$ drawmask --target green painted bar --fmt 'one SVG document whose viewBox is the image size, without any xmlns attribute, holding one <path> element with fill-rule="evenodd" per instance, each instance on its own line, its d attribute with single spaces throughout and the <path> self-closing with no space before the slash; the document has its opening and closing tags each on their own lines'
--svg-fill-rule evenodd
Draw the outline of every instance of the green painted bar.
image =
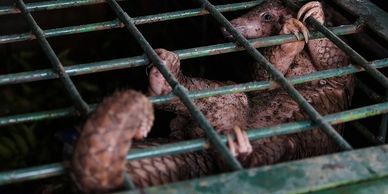
<svg viewBox="0 0 388 194">
<path fill-rule="evenodd" d="M 40 11 L 48 10 L 59 9 L 89 5 L 97 4 L 107 2 L 104 0 L 56 0 L 54 1 L 49 1 L 30 3 L 26 4 L 27 9 L 29 12 Z M 13 6 L 1 6 L 0 9 L 0 16 L 3 15 L 20 13 L 20 10 Z M 119 0 L 117 1 L 121 1 L 123 0 Z"/>
<path fill-rule="evenodd" d="M 380 177 L 382 178 L 378 178 L 366 181 L 362 181 L 362 182 L 345 185 L 333 188 L 331 188 L 315 192 L 312 193 L 314 194 L 343 194 L 347 193 L 354 194 L 373 194 L 371 193 L 378 194 L 376 193 L 382 194 L 386 194 L 388 190 L 388 177 Z"/>
<path fill-rule="evenodd" d="M 65 27 L 61 28 L 57 28 L 45 30 L 44 33 L 46 38 L 76 34 L 97 31 L 119 28 L 123 28 L 123 24 L 118 20 L 113 20 L 111 21 L 101 22 L 82 25 Z M 151 15 L 145 16 L 134 17 L 134 23 L 137 25 L 179 19 L 209 14 L 201 9 L 188 9 L 190 10 L 185 10 Z M 222 12 L 226 12 L 242 10 L 251 8 L 261 3 L 263 0 L 257 1 L 251 1 L 244 3 L 238 3 L 222 5 L 217 6 L 217 9 Z M 34 38 L 36 37 L 29 33 L 24 33 L 20 34 L 16 34 L 6 35 L 0 36 L 0 45 L 3 44 L 36 39 Z"/>
<path fill-rule="evenodd" d="M 75 76 L 93 73 L 134 67 L 147 65 L 150 62 L 143 56 L 136 56 L 129 58 L 123 58 L 104 61 L 81 64 L 65 67 L 65 71 L 71 76 Z M 237 47 L 233 42 L 213 45 L 173 51 L 178 54 L 181 60 L 221 54 L 239 51 L 243 51 L 243 48 Z M 51 79 L 56 79 L 57 75 L 50 69 L 45 69 L 41 70 L 37 70 L 10 74 L 0 75 L 0 85 L 14 84 Z M 280 35 L 276 36 L 268 37 L 250 40 L 252 45 L 257 48 L 278 45 L 283 43 L 292 42 L 297 40 L 294 35 Z M 344 35 L 356 33 L 360 31 L 355 25 L 346 25 L 332 28 L 333 32 L 339 35 Z M 316 32 L 318 33 L 311 33 L 310 39 L 322 38 L 323 34 Z"/>
<path fill-rule="evenodd" d="M 66 109 L 61 109 L 31 113 L 10 116 L 0 117 L 0 126 L 25 122 L 60 118 L 64 117 L 75 116 L 73 109 L 69 108 L 64 108 Z M 260 82 L 249 82 L 249 83 L 226 86 L 210 90 L 193 91 L 189 93 L 189 97 L 194 99 L 207 97 L 225 94 L 267 89 L 272 87 L 270 82 L 266 81 L 262 81 Z M 310 81 L 329 78 L 337 76 L 341 76 L 363 71 L 363 70 L 358 68 L 354 66 L 349 66 L 340 68 L 316 72 L 302 76 L 289 79 L 292 84 L 298 84 Z M 175 98 L 173 94 L 158 96 L 154 97 L 150 97 L 151 102 L 156 104 L 160 104 L 165 103 Z M 381 60 L 377 60 L 372 63 L 372 66 L 378 68 L 388 67 L 388 59 L 383 59 Z M 96 104 L 90 105 L 91 109 L 95 109 Z"/>
<path fill-rule="evenodd" d="M 386 183 L 388 175 L 388 167 L 385 162 L 388 161 L 388 145 L 374 147 L 312 158 L 303 160 L 284 163 L 270 166 L 244 170 L 236 172 L 185 181 L 133 191 L 120 192 L 116 194 L 152 193 L 165 194 L 186 193 L 184 194 L 199 193 L 203 194 L 208 193 L 216 194 L 233 193 L 270 193 L 274 194 L 293 193 L 354 193 L 350 191 L 357 193 L 386 193 L 388 187 Z M 361 187 L 367 185 L 370 190 Z"/>
<path fill-rule="evenodd" d="M 159 156 L 176 154 L 200 150 L 205 148 L 206 143 L 205 139 L 196 139 L 187 141 L 172 143 L 144 149 L 139 149 L 131 150 L 127 156 L 127 160 L 132 160 Z M 0 172 L 0 185 L 3 185 L 12 183 L 45 178 L 60 175 L 66 172 L 62 163 L 55 163 L 53 164 L 45 165 L 10 171 Z M 388 102 L 364 107 L 324 116 L 324 119 L 328 122 L 333 125 L 360 119 L 386 113 L 388 112 Z M 310 121 L 300 121 L 298 122 L 288 123 L 266 128 L 248 130 L 248 136 L 250 140 L 254 140 L 277 135 L 282 135 L 304 131 L 317 127 Z M 226 136 L 221 136 L 224 143 L 226 142 Z"/>
<path fill-rule="evenodd" d="M 53 49 L 47 40 L 44 36 L 43 32 L 34 19 L 31 14 L 28 10 L 23 0 L 15 0 L 16 5 L 20 9 L 25 21 L 26 21 L 31 31 L 37 38 L 39 44 L 50 63 L 52 67 L 53 72 L 58 75 L 59 79 L 64 86 L 66 90 L 68 95 L 72 101 L 73 104 L 79 113 L 85 116 L 89 113 L 90 109 L 88 104 L 84 100 L 76 87 L 70 77 L 66 72 L 61 62 Z"/>
<path fill-rule="evenodd" d="M 217 152 L 219 157 L 223 159 L 224 164 L 228 167 L 229 170 L 239 170 L 244 169 L 240 163 L 237 158 L 233 156 L 226 145 L 222 143 L 219 133 L 216 131 L 202 112 L 194 103 L 193 99 L 189 98 L 188 90 L 182 85 L 178 81 L 176 77 L 170 71 L 168 67 L 164 63 L 152 46 L 144 36 L 133 22 L 133 20 L 122 8 L 115 0 L 107 0 L 107 2 L 116 15 L 125 26 L 129 33 L 140 46 L 144 52 L 145 57 L 147 57 L 159 71 L 165 80 L 172 89 L 172 93 L 178 97 L 185 107 L 189 112 L 192 120 L 196 122 L 201 129 L 205 132 L 206 136 L 213 147 Z"/>
<path fill-rule="evenodd" d="M 59 28 L 44 30 L 44 34 L 46 38 L 62 36 L 68 35 L 75 34 L 90 32 L 103 30 L 119 28 L 122 27 L 121 23 L 116 20 L 112 20 L 114 21 L 101 22 L 83 25 Z M 34 37 L 31 33 L 20 33 L 22 34 L 18 34 L 4 35 L 0 36 L 0 45 L 2 44 L 11 43 L 35 39 L 35 35 Z"/>
<path fill-rule="evenodd" d="M 12 172 L 1 172 L 0 175 L 0 185 L 11 184 L 11 183 L 27 181 L 36 180 L 44 178 L 62 175 L 65 171 L 64 165 L 61 163 L 52 163 L 54 164 L 49 164 L 41 166 L 28 168 L 20 169 L 16 170 Z"/>
<path fill-rule="evenodd" d="M 372 2 L 368 0 L 361 0 L 363 1 L 355 0 L 333 0 L 333 2 L 345 9 L 347 12 L 351 13 L 355 16 L 359 17 L 360 15 L 365 21 L 365 25 L 366 25 L 373 31 L 386 41 L 388 41 L 388 13 L 383 10 L 377 6 Z"/>
<path fill-rule="evenodd" d="M 296 89 L 278 69 L 274 67 L 274 65 L 255 48 L 251 44 L 220 12 L 216 9 L 216 7 L 207 0 L 197 0 L 198 3 L 209 12 L 214 19 L 231 34 L 234 39 L 235 39 L 236 43 L 243 47 L 250 56 L 250 57 L 254 59 L 256 63 L 256 66 L 264 68 L 268 73 L 272 77 L 270 78 L 285 90 L 288 94 L 309 117 L 313 121 L 317 124 L 319 124 L 319 128 L 326 134 L 343 150 L 351 150 L 352 146 L 328 123 L 324 120 L 322 116 Z M 321 32 L 326 35 L 322 30 Z"/>
</svg>

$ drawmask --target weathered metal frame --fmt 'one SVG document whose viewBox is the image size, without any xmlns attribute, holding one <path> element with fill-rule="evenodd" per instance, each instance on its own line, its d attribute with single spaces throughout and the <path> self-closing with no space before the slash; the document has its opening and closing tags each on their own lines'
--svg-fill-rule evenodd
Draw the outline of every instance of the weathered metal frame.
<svg viewBox="0 0 388 194">
<path fill-rule="evenodd" d="M 337 69 L 322 71 L 287 80 L 254 48 L 283 44 L 281 43 L 296 41 L 296 38 L 291 35 L 284 35 L 264 38 L 248 41 L 238 33 L 218 11 L 231 11 L 249 8 L 260 3 L 262 1 L 251 1 L 245 6 L 241 3 L 215 7 L 205 0 L 198 0 L 207 11 L 200 9 L 195 9 L 135 18 L 130 18 L 121 8 L 115 0 L 108 0 L 108 3 L 116 13 L 120 20 L 92 24 L 82 25 L 80 30 L 75 31 L 76 27 L 68 27 L 41 31 L 29 12 L 34 11 L 71 7 L 106 2 L 101 0 L 75 1 L 55 1 L 26 4 L 21 0 L 17 0 L 17 4 L 20 10 L 14 7 L 0 7 L 0 15 L 17 13 L 21 10 L 37 37 L 49 58 L 56 58 L 55 53 L 50 51 L 50 46 L 47 41 L 46 37 L 61 36 L 71 34 L 116 28 L 125 26 L 138 41 L 151 61 L 156 65 L 169 82 L 174 90 L 174 94 L 178 96 L 192 112 L 194 116 L 209 135 L 209 139 L 224 156 L 232 169 L 239 170 L 242 166 L 229 153 L 224 145 L 225 137 L 219 136 L 193 104 L 192 99 L 224 94 L 264 89 L 274 87 L 278 85 L 271 82 L 253 82 L 224 87 L 213 90 L 208 90 L 188 92 L 181 86 L 163 65 L 156 54 L 138 30 L 135 25 L 140 24 L 201 15 L 209 13 L 233 34 L 239 43 L 258 61 L 266 65 L 268 71 L 274 75 L 276 81 L 287 90 L 290 94 L 309 114 L 314 122 L 304 121 L 281 125 L 263 129 L 253 129 L 248 132 L 250 139 L 255 139 L 278 135 L 298 132 L 310 129 L 314 127 L 321 127 L 330 135 L 345 149 L 351 149 L 350 145 L 332 128 L 330 124 L 336 124 L 388 112 L 388 104 L 382 103 L 358 109 L 330 115 L 323 117 L 314 110 L 291 85 L 309 81 L 354 73 L 364 70 L 354 66 L 345 67 Z M 388 86 L 387 78 L 375 69 L 388 66 L 388 58 L 371 62 L 365 60 L 347 45 L 340 40 L 337 35 L 349 34 L 358 32 L 360 28 L 359 24 L 337 27 L 330 30 L 323 26 L 318 24 L 312 19 L 308 19 L 318 30 L 335 43 L 357 61 L 375 78 L 384 86 Z M 133 67 L 148 64 L 149 60 L 142 56 L 76 65 L 71 67 L 63 68 L 59 71 L 61 76 L 72 76 L 116 69 Z M 27 180 L 39 179 L 61 174 L 65 171 L 62 164 L 52 164 L 43 166 L 0 173 L 0 185 Z M 130 152 L 127 159 L 136 159 L 171 154 L 175 154 L 203 149 L 206 142 L 205 138 L 142 150 L 135 150 Z M 77 115 L 77 111 L 71 108 L 57 110 L 9 116 L 0 118 L 0 126 L 30 121 L 36 121 Z M 5 75 L 0 75 L 0 85 L 6 85 L 48 79 L 54 79 L 59 77 L 50 69 L 41 70 Z M 183 59 L 238 51 L 244 49 L 231 43 L 228 43 L 177 51 L 175 52 Z M 0 36 L 0 44 L 29 40 L 35 37 L 26 33 L 22 34 Z M 171 95 L 152 97 L 153 103 L 165 103 L 175 97 Z M 90 110 L 86 103 L 82 106 L 76 106 L 84 113 Z M 369 134 L 376 144 L 384 142 L 372 134 Z M 313 33 L 311 38 L 318 38 L 323 37 L 321 33 Z M 383 126 L 380 133 L 386 133 L 386 126 Z M 59 59 L 54 64 L 61 68 Z M 79 99 L 74 102 L 81 103 Z M 96 105 L 91 105 L 92 109 Z M 362 113 L 353 115 L 358 112 Z"/>
</svg>

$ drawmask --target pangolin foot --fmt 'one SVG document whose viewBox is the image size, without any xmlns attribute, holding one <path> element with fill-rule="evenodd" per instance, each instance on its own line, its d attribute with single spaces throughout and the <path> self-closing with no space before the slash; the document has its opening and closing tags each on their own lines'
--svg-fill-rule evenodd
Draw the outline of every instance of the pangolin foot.
<svg viewBox="0 0 388 194">
<path fill-rule="evenodd" d="M 298 40 L 302 40 L 300 36 L 299 35 L 300 31 L 303 34 L 305 42 L 307 43 L 308 42 L 309 32 L 305 25 L 297 19 L 291 18 L 286 21 L 281 30 L 280 34 L 294 34 L 297 38 Z"/>
<path fill-rule="evenodd" d="M 236 136 L 236 142 L 235 143 L 230 135 L 227 136 L 229 149 L 233 156 L 238 157 L 243 157 L 248 155 L 253 151 L 246 132 L 241 130 L 242 129 L 236 126 L 233 130 Z"/>
<path fill-rule="evenodd" d="M 160 73 L 158 69 L 154 64 L 150 64 L 151 69 L 149 73 L 149 85 L 148 92 L 150 96 L 163 95 L 171 92 L 173 90 L 172 89 L 161 73 Z M 159 56 L 163 63 L 170 71 L 175 77 L 180 71 L 180 63 L 179 58 L 175 53 L 168 51 L 164 49 L 155 49 L 155 51 Z"/>
<path fill-rule="evenodd" d="M 311 16 L 317 20 L 322 24 L 324 23 L 324 14 L 323 10 L 322 5 L 320 2 L 316 1 L 312 1 L 304 5 L 299 11 L 297 15 L 297 18 L 299 21 L 304 14 L 303 20 L 301 21 L 305 21 L 309 16 Z"/>
</svg>

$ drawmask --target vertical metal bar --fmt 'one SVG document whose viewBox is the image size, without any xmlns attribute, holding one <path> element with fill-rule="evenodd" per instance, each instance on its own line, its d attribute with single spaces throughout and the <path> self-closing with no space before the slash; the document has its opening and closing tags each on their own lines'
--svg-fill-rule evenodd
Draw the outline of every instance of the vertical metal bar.
<svg viewBox="0 0 388 194">
<path fill-rule="evenodd" d="M 365 23 L 368 27 L 370 29 L 386 41 L 388 41 L 388 13 L 382 9 L 377 6 L 373 1 L 367 0 L 332 0 L 332 2 L 333 2 L 341 7 L 346 11 L 356 16 L 365 17 L 368 22 Z M 380 1 L 383 2 L 387 2 L 385 1 Z"/>
<path fill-rule="evenodd" d="M 46 38 L 51 37 L 62 36 L 72 34 L 83 33 L 95 31 L 105 30 L 109 29 L 122 28 L 123 26 L 119 20 L 114 20 L 110 21 L 86 24 L 85 25 L 71 26 L 60 28 L 49 29 L 44 31 L 45 36 Z M 143 24 L 159 22 L 179 19 L 197 16 L 205 15 L 209 14 L 197 8 L 198 9 L 192 9 L 170 12 L 136 17 L 132 18 L 135 20 L 135 25 L 139 25 Z M 259 4 L 264 0 L 258 0 L 241 3 L 236 3 L 216 6 L 221 12 L 225 12 L 242 10 L 250 8 Z M 19 34 L 1 35 L 0 38 L 0 44 L 29 40 L 36 38 L 32 34 L 28 33 L 23 33 Z M 0 9 L 0 17 L 1 15 L 1 6 Z M 26 5 L 28 9 L 28 4 L 26 4 Z M 31 10 L 28 11 L 32 12 Z"/>
<path fill-rule="evenodd" d="M 329 136 L 339 145 L 341 149 L 346 150 L 352 149 L 351 145 L 327 122 L 323 118 L 306 100 L 280 72 L 260 53 L 256 49 L 250 45 L 249 41 L 238 32 L 230 23 L 209 1 L 205 0 L 198 0 L 204 8 L 208 10 L 211 15 L 224 27 L 225 27 L 228 32 L 232 34 L 239 44 L 243 46 L 251 56 L 271 74 L 275 81 L 281 85 L 288 93 L 299 105 L 303 109 L 304 109 L 311 119 Z"/>
<path fill-rule="evenodd" d="M 326 27 L 320 23 L 314 18 L 310 15 L 306 20 L 307 24 L 308 23 L 323 34 L 329 39 L 350 57 L 352 61 L 364 68 L 367 73 L 368 73 L 375 79 L 383 86 L 385 87 L 386 91 L 386 97 L 388 97 L 388 78 L 382 73 L 372 66 L 370 62 L 369 62 L 358 53 L 354 50 L 336 35 Z M 378 138 L 383 142 L 385 142 L 387 131 L 388 119 L 388 115 L 384 114 L 382 117 L 381 123 L 379 129 L 379 133 Z M 296 8 L 299 7 L 289 0 L 288 1 L 289 4 Z M 373 15 L 372 13 L 368 13 L 367 17 Z M 360 17 L 360 23 L 364 24 Z"/>
<path fill-rule="evenodd" d="M 381 72 L 371 66 L 370 62 L 369 62 L 363 57 L 348 45 L 331 31 L 326 27 L 310 16 L 311 17 L 308 17 L 306 21 L 312 25 L 312 26 L 323 34 L 329 39 L 343 51 L 350 57 L 352 61 L 364 68 L 367 73 L 368 73 L 375 79 L 383 86 L 387 89 L 388 89 L 388 78 L 384 76 Z"/>
<path fill-rule="evenodd" d="M 376 68 L 372 67 L 371 63 L 369 62 L 352 48 L 348 45 L 330 30 L 325 26 L 323 25 L 314 18 L 310 15 L 305 21 L 323 34 L 344 52 L 350 57 L 352 61 L 364 68 L 366 72 L 367 72 L 383 86 L 387 89 L 388 89 L 388 78 L 386 77 L 379 71 Z M 299 9 L 300 7 L 290 0 L 287 0 L 288 6 L 295 10 Z M 359 18 L 358 22 L 360 26 L 364 25 L 365 22 L 360 18 Z"/>
<path fill-rule="evenodd" d="M 192 115 L 198 122 L 200 126 L 206 133 L 210 141 L 221 154 L 221 156 L 225 159 L 228 166 L 233 170 L 238 170 L 242 169 L 241 164 L 231 154 L 225 144 L 223 144 L 220 137 L 210 124 L 206 118 L 198 109 L 194 104 L 192 100 L 188 96 L 187 89 L 180 85 L 176 79 L 165 66 L 157 54 L 145 38 L 137 28 L 134 23 L 134 21 L 119 5 L 115 0 L 107 0 L 108 3 L 116 14 L 118 18 L 122 21 L 131 34 L 142 48 L 148 57 L 158 69 L 172 88 L 174 94 L 178 96 L 183 103 L 188 109 Z"/>
<path fill-rule="evenodd" d="M 71 76 L 75 76 L 106 71 L 115 70 L 125 68 L 130 68 L 149 64 L 148 58 L 141 56 L 134 56 L 136 57 L 114 59 L 88 63 L 78 64 L 71 66 L 66 66 L 65 71 Z M 181 60 L 187 59 L 233 52 L 242 50 L 244 49 L 232 43 L 222 43 L 213 45 L 197 47 L 173 51 L 178 55 Z M 41 69 L 43 70 L 38 70 L 23 72 L 0 75 L 0 86 L 3 85 L 20 83 L 57 78 L 58 76 L 50 69 Z M 298 40 L 294 35 L 288 34 L 290 35 L 280 35 L 269 37 L 264 37 L 250 40 L 250 42 L 255 48 L 277 45 Z M 359 29 L 357 29 L 355 25 L 345 25 L 332 28 L 333 32 L 343 35 L 344 34 L 350 34 L 357 33 Z M 320 33 L 311 33 L 309 38 L 312 39 L 322 38 L 324 36 Z M 388 64 L 384 59 L 379 62 L 374 62 L 377 67 L 385 67 L 380 64 Z M 0 39 L 0 45 L 1 43 L 1 37 Z M 361 69 L 357 70 L 361 72 Z"/>
<path fill-rule="evenodd" d="M 17 5 L 20 9 L 23 15 L 24 16 L 37 39 L 47 57 L 48 57 L 52 65 L 54 71 L 58 74 L 59 78 L 63 83 L 77 110 L 83 115 L 87 115 L 90 109 L 88 105 L 82 98 L 80 94 L 71 80 L 69 76 L 65 71 L 63 66 L 55 53 L 46 39 L 42 30 L 38 25 L 30 13 L 27 9 L 25 3 L 21 0 L 15 0 Z"/>
</svg>

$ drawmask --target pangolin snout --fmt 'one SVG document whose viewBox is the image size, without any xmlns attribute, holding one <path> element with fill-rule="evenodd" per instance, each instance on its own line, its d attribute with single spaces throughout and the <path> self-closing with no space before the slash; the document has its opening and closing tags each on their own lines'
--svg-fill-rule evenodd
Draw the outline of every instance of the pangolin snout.
<svg viewBox="0 0 388 194">
<path fill-rule="evenodd" d="M 247 21 L 240 19 L 242 18 L 239 18 L 235 19 L 230 22 L 235 29 L 240 33 L 241 33 L 242 36 L 246 37 L 248 30 L 246 26 L 250 26 L 245 24 L 246 22 Z M 233 40 L 234 39 L 232 35 L 223 27 L 222 26 L 221 31 L 222 33 L 225 38 L 229 40 Z"/>
</svg>

